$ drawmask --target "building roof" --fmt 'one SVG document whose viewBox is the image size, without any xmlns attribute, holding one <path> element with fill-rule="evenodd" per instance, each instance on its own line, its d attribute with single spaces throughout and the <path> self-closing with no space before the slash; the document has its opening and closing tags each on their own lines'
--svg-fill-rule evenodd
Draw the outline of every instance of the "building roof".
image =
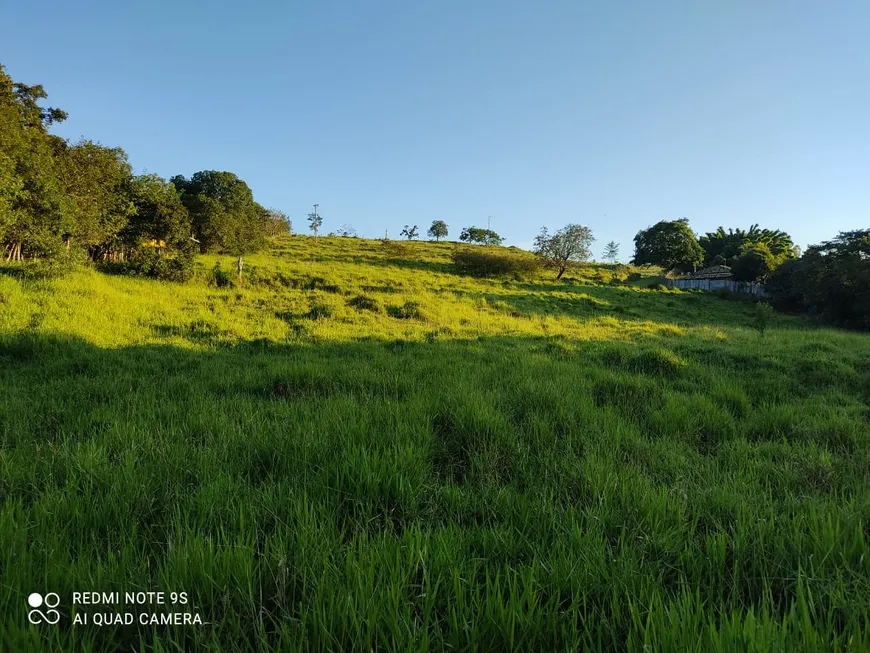
<svg viewBox="0 0 870 653">
<path fill-rule="evenodd" d="M 702 269 L 688 275 L 684 278 L 695 279 L 726 279 L 732 277 L 731 268 L 723 265 L 717 265 L 711 267 Z"/>
</svg>

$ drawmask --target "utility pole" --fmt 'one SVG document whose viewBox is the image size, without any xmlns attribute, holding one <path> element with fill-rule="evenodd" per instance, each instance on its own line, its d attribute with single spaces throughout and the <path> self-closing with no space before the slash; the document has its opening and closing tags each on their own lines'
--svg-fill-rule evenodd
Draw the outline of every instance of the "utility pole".
<svg viewBox="0 0 870 653">
<path fill-rule="evenodd" d="M 491 230 L 491 221 L 492 215 L 488 216 L 488 230 Z"/>
</svg>

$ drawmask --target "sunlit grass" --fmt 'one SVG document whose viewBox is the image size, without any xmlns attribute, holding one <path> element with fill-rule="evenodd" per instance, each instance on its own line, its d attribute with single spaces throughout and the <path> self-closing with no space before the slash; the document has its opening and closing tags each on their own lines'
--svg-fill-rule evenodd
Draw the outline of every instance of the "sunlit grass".
<svg viewBox="0 0 870 653">
<path fill-rule="evenodd" d="M 559 283 L 549 271 L 523 279 L 475 279 L 452 274 L 449 244 L 411 243 L 399 254 L 377 241 L 291 237 L 248 259 L 241 283 L 229 257 L 201 257 L 195 281 L 178 286 L 81 270 L 46 279 L 7 267 L 0 288 L 0 650 L 509 650 L 866 650 L 870 604 L 870 338 L 779 315 L 763 337 L 752 329 L 752 304 L 695 293 L 647 289 L 650 278 L 593 266 L 573 270 Z M 164 629 L 71 627 L 68 620 L 71 591 L 186 590 L 209 626 Z M 30 591 L 58 591 L 67 607 L 60 627 L 27 627 L 25 598 Z M 219 262 L 234 286 L 217 288 L 211 272 Z"/>
</svg>

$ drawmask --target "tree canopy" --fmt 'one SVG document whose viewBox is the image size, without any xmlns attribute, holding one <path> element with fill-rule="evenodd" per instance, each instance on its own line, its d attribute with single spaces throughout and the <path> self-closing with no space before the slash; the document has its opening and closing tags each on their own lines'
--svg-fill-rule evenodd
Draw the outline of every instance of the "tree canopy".
<svg viewBox="0 0 870 653">
<path fill-rule="evenodd" d="M 835 239 L 812 246 L 798 259 L 787 261 L 772 272 L 765 286 L 775 305 L 784 310 L 806 311 L 823 317 L 839 325 L 856 328 L 870 329 L 870 229 L 840 232 Z"/>
<path fill-rule="evenodd" d="M 267 208 L 263 216 L 264 226 L 264 233 L 268 236 L 274 236 L 292 232 L 292 223 L 288 216 L 281 210 L 274 208 Z"/>
<path fill-rule="evenodd" d="M 126 153 L 120 148 L 107 148 L 91 141 L 83 140 L 73 146 L 60 148 L 58 157 L 60 177 L 76 219 L 70 222 L 66 235 L 68 242 L 76 242 L 87 248 L 90 254 L 96 258 L 120 246 L 118 237 L 136 211 L 132 198 L 133 175 Z"/>
<path fill-rule="evenodd" d="M 247 184 L 231 172 L 200 171 L 188 179 L 178 175 L 169 182 L 155 175 L 134 175 L 125 150 L 84 139 L 73 144 L 48 132 L 51 126 L 67 118 L 65 111 L 40 104 L 48 96 L 42 86 L 15 82 L 0 65 L 0 251 L 5 259 L 59 258 L 80 251 L 99 263 L 114 263 L 147 258 L 149 270 L 155 256 L 180 257 L 189 262 L 193 243 L 198 240 L 201 250 L 241 254 L 259 248 L 267 231 L 281 230 L 281 220 L 255 202 Z"/>
<path fill-rule="evenodd" d="M 322 216 L 316 213 L 309 213 L 307 217 L 308 218 L 309 226 L 314 235 L 315 239 L 317 238 L 320 227 L 322 226 L 323 220 Z"/>
<path fill-rule="evenodd" d="M 58 171 L 57 152 L 65 145 L 63 140 L 48 133 L 48 127 L 65 119 L 67 115 L 59 109 L 42 107 L 37 102 L 48 97 L 42 87 L 15 83 L 0 64 L 0 242 L 7 258 L 20 259 L 27 256 L 37 257 L 55 255 L 61 251 L 63 236 L 74 229 L 74 207 L 63 187 Z"/>
<path fill-rule="evenodd" d="M 172 182 L 181 192 L 182 202 L 189 211 L 194 234 L 199 243 L 202 252 L 222 252 L 238 255 L 257 250 L 262 245 L 264 232 L 263 221 L 266 209 L 254 201 L 252 192 L 246 183 L 230 172 L 207 170 L 194 173 L 189 180 L 180 175 L 172 178 Z"/>
<path fill-rule="evenodd" d="M 551 235 L 544 226 L 534 241 L 533 251 L 539 256 L 546 260 L 550 266 L 558 269 L 557 279 L 561 278 L 571 261 L 587 261 L 591 256 L 590 246 L 594 240 L 591 230 L 587 227 L 576 224 L 569 224 Z"/>
<path fill-rule="evenodd" d="M 798 251 L 789 234 L 779 230 L 761 229 L 756 223 L 747 230 L 729 228 L 727 232 L 721 226 L 714 232 L 710 232 L 700 237 L 698 241 L 704 252 L 704 262 L 706 266 L 732 263 L 749 245 L 762 244 L 767 247 L 774 259 L 774 264 L 777 265 L 788 259 L 796 258 Z"/>
<path fill-rule="evenodd" d="M 410 226 L 406 224 L 403 229 L 400 233 L 400 235 L 405 236 L 408 240 L 412 240 L 418 238 L 419 232 L 417 225 Z"/>
<path fill-rule="evenodd" d="M 764 242 L 745 245 L 740 255 L 736 258 L 731 267 L 734 279 L 738 281 L 751 282 L 763 281 L 776 266 L 775 258 Z"/>
<path fill-rule="evenodd" d="M 676 269 L 688 270 L 704 261 L 704 253 L 691 229 L 687 217 L 671 221 L 661 221 L 645 230 L 641 230 L 634 238 L 635 250 L 633 261 L 635 265 L 653 264 L 668 269 Z"/>
<path fill-rule="evenodd" d="M 471 226 L 464 228 L 459 237 L 460 241 L 486 245 L 500 245 L 505 239 L 495 232 L 489 229 L 485 229 Z"/>
<path fill-rule="evenodd" d="M 448 226 L 444 220 L 434 220 L 427 233 L 430 237 L 435 238 L 437 242 L 443 237 L 447 237 L 448 233 Z"/>
</svg>

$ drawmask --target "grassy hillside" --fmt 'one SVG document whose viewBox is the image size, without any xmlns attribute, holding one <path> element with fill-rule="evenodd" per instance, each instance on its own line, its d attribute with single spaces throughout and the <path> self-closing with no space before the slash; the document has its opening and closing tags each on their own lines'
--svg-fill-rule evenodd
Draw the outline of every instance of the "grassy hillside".
<svg viewBox="0 0 870 653">
<path fill-rule="evenodd" d="M 814 327 L 802 319 L 778 316 L 764 337 L 752 328 L 753 304 L 703 294 L 653 289 L 626 271 L 592 266 L 572 271 L 557 283 L 550 272 L 524 279 L 475 279 L 454 274 L 450 245 L 284 237 L 248 260 L 242 284 L 229 257 L 202 257 L 195 281 L 177 285 L 78 270 L 56 278 L 18 267 L 0 267 L 0 650 L 215 650 L 620 650 L 866 650 L 870 644 L 870 336 Z M 192 605 L 149 610 L 197 612 L 207 624 L 199 626 L 73 626 L 73 613 L 124 611 L 122 607 L 71 606 L 73 591 L 187 591 Z M 26 597 L 32 591 L 59 593 L 60 625 L 28 626 Z"/>
</svg>

